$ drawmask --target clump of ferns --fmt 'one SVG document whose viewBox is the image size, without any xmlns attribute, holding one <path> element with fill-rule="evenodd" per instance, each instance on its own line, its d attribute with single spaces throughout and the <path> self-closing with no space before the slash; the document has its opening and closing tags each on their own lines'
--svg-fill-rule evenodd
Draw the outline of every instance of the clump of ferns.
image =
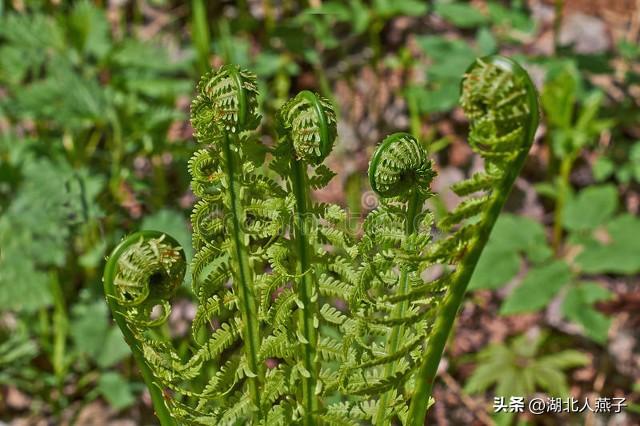
<svg viewBox="0 0 640 426">
<path fill-rule="evenodd" d="M 350 400 L 329 408 L 331 414 L 344 420 L 357 419 L 377 424 L 422 424 L 430 402 L 431 388 L 445 344 L 472 273 L 493 226 L 528 153 L 539 120 L 536 92 L 526 72 L 512 61 L 499 56 L 476 60 L 462 82 L 461 104 L 471 123 L 469 144 L 485 161 L 485 170 L 453 185 L 452 190 L 464 200 L 435 224 L 433 216 L 424 206 L 430 196 L 429 185 L 435 174 L 424 147 L 408 134 L 399 133 L 387 137 L 376 149 L 368 169 L 371 186 L 381 199 L 380 207 L 369 214 L 364 222 L 364 234 L 358 245 L 360 265 L 356 275 L 352 271 L 336 272 L 334 278 L 351 284 L 350 311 L 343 321 L 344 356 L 336 386 L 344 394 L 352 396 Z"/>
<path fill-rule="evenodd" d="M 438 363 L 474 267 L 530 147 L 537 124 L 536 93 L 525 71 L 502 56 L 476 60 L 463 79 L 461 103 L 471 121 L 470 144 L 485 160 L 485 171 L 452 186 L 453 191 L 468 198 L 436 224 L 426 206 L 434 173 L 426 148 L 408 134 L 392 134 L 379 145 L 368 168 L 371 185 L 380 198 L 380 207 L 368 215 L 359 241 L 347 231 L 347 213 L 338 206 L 314 203 L 310 191 L 325 186 L 335 174 L 321 163 L 331 150 L 336 134 L 336 116 L 327 100 L 306 90 L 287 102 L 278 113 L 278 143 L 272 148 L 262 145 L 253 132 L 259 123 L 255 75 L 230 65 L 202 77 L 192 109 L 192 123 L 201 146 L 189 162 L 193 192 L 200 198 L 193 210 L 193 291 L 199 303 L 192 327 L 192 350 L 186 354 L 176 351 L 160 330 L 171 310 L 169 302 L 181 282 L 185 269 L 184 252 L 170 236 L 146 230 L 126 238 L 112 253 L 105 271 L 105 290 L 110 307 L 140 367 L 162 425 L 267 424 L 423 424 Z M 340 298 L 347 309 L 340 310 L 330 302 Z"/>
</svg>

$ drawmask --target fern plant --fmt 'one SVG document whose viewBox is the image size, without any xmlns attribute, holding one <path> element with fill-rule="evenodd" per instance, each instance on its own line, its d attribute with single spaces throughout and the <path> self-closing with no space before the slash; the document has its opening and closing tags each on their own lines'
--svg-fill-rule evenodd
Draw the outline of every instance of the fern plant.
<svg viewBox="0 0 640 426">
<path fill-rule="evenodd" d="M 328 100 L 305 90 L 284 105 L 278 113 L 278 142 L 272 147 L 261 144 L 253 131 L 259 123 L 255 75 L 230 64 L 202 77 L 192 109 L 192 124 L 201 147 L 189 162 L 193 192 L 199 197 L 192 214 L 194 257 L 192 266 L 193 290 L 199 302 L 192 328 L 192 351 L 180 354 L 161 330 L 171 311 L 169 301 L 181 283 L 186 267 L 183 251 L 171 236 L 146 230 L 125 238 L 108 259 L 104 277 L 106 299 L 139 365 L 162 425 L 267 424 L 423 424 L 438 363 L 475 265 L 531 145 L 538 120 L 537 94 L 525 71 L 510 59 L 496 56 L 476 60 L 463 78 L 461 104 L 471 121 L 470 144 L 485 160 L 485 171 L 452 186 L 453 191 L 468 198 L 438 222 L 425 207 L 435 173 L 425 148 L 409 134 L 392 134 L 379 145 L 368 168 L 371 185 L 382 204 L 365 218 L 363 235 L 357 238 L 348 231 L 346 212 L 338 206 L 314 203 L 310 191 L 325 186 L 335 174 L 322 163 L 330 152 L 336 136 L 336 116 Z"/>
</svg>

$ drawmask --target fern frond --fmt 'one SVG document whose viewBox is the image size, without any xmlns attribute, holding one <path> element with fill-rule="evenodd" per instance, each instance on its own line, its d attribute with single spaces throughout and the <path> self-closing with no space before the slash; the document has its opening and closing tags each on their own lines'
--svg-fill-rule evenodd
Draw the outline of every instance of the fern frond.
<svg viewBox="0 0 640 426">
<path fill-rule="evenodd" d="M 431 163 L 426 156 L 426 152 L 411 135 L 404 133 L 396 133 L 384 139 L 372 157 L 369 168 L 369 176 L 372 189 L 382 197 L 387 198 L 408 193 L 413 189 L 422 192 L 426 195 L 434 173 L 431 168 Z"/>
<path fill-rule="evenodd" d="M 297 157 L 312 164 L 320 164 L 332 149 L 336 134 L 336 119 L 334 110 L 330 102 L 321 96 L 308 91 L 303 91 L 284 105 L 279 112 L 279 123 L 282 132 L 289 135 Z"/>
<path fill-rule="evenodd" d="M 452 191 L 459 196 L 465 196 L 474 193 L 474 192 L 490 190 L 500 178 L 500 175 L 493 175 L 486 173 L 475 173 L 472 177 L 453 184 L 451 187 Z"/>
<path fill-rule="evenodd" d="M 489 198 L 487 195 L 483 197 L 472 198 L 462 202 L 452 211 L 443 218 L 439 223 L 439 227 L 445 230 L 449 230 L 453 226 L 458 223 L 482 212 L 487 206 Z"/>
</svg>

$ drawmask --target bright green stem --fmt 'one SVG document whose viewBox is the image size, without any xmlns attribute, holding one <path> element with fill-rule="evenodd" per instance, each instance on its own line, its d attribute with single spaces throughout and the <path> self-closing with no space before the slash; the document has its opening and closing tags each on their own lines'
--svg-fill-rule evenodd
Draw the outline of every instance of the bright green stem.
<svg viewBox="0 0 640 426">
<path fill-rule="evenodd" d="M 443 301 L 434 326 L 434 330 L 428 341 L 424 361 L 417 374 L 415 391 L 411 401 L 409 413 L 410 424 L 416 426 L 423 426 L 433 384 L 446 342 L 453 326 L 457 313 L 462 303 L 466 289 L 482 251 L 488 239 L 492 229 L 509 194 L 512 185 L 518 175 L 523 163 L 527 156 L 528 152 L 523 150 L 518 156 L 515 165 L 507 171 L 507 175 L 502 183 L 501 187 L 496 189 L 497 193 L 482 219 L 483 225 L 478 231 L 475 238 L 470 244 L 464 263 L 460 266 L 451 283 L 449 291 Z"/>
<path fill-rule="evenodd" d="M 258 357 L 260 341 L 257 306 L 254 291 L 253 274 L 250 265 L 248 252 L 241 226 L 242 209 L 240 205 L 240 197 L 236 172 L 238 162 L 231 148 L 230 134 L 224 134 L 223 149 L 227 168 L 229 207 L 231 211 L 231 226 L 233 253 L 236 264 L 234 271 L 235 288 L 238 293 L 242 315 L 244 348 L 249 368 L 256 376 L 248 378 L 249 391 L 256 407 L 260 408 L 260 396 L 259 391 L 264 369 L 259 363 Z M 232 137 L 237 138 L 234 134 Z"/>
<path fill-rule="evenodd" d="M 123 315 L 119 306 L 116 302 L 116 295 L 114 287 L 114 282 L 117 271 L 117 261 L 130 246 L 139 242 L 140 238 L 158 238 L 164 234 L 153 231 L 142 231 L 131 235 L 121 242 L 112 253 L 107 262 L 104 274 L 104 288 L 106 299 L 115 321 L 123 334 L 126 343 L 130 346 L 134 358 L 141 372 L 144 381 L 150 393 L 155 413 L 159 421 L 161 426 L 179 426 L 173 419 L 165 403 L 162 391 L 155 382 L 153 374 L 151 370 L 148 366 L 139 343 L 130 329 Z"/>
<path fill-rule="evenodd" d="M 317 396 L 315 392 L 318 370 L 316 349 L 318 339 L 317 330 L 314 323 L 314 317 L 317 317 L 317 293 L 315 277 L 311 265 L 311 251 L 305 228 L 305 219 L 308 215 L 309 199 L 306 166 L 304 162 L 293 158 L 291 162 L 291 181 L 296 200 L 295 227 L 294 236 L 298 254 L 300 270 L 298 272 L 301 276 L 297 284 L 298 296 L 302 305 L 299 311 L 299 318 L 302 336 L 307 342 L 303 342 L 304 352 L 304 366 L 311 376 L 303 378 L 303 387 L 304 425 L 314 425 L 313 413 L 318 411 L 319 405 Z"/>
<path fill-rule="evenodd" d="M 465 292 L 483 249 L 487 242 L 493 227 L 505 203 L 513 185 L 523 166 L 534 138 L 538 123 L 538 113 L 537 92 L 525 70 L 516 63 L 500 56 L 484 58 L 512 73 L 517 77 L 522 79 L 527 93 L 527 102 L 530 113 L 529 119 L 525 124 L 525 129 L 522 147 L 511 165 L 504 170 L 505 175 L 498 187 L 494 188 L 491 202 L 481 219 L 482 226 L 478 230 L 474 238 L 470 243 L 463 263 L 459 265 L 452 279 L 448 293 L 443 300 L 435 321 L 433 332 L 427 342 L 427 348 L 421 365 L 416 377 L 416 385 L 409 409 L 407 425 L 420 426 L 424 425 L 425 418 L 430 396 L 437 371 L 447 340 L 464 297 Z"/>
<path fill-rule="evenodd" d="M 66 363 L 65 359 L 66 351 L 66 342 L 69 325 L 63 291 L 60 284 L 57 272 L 54 269 L 50 274 L 51 292 L 54 300 L 53 327 L 54 336 L 53 341 L 52 363 L 54 368 L 54 372 L 59 384 L 63 384 L 66 373 Z"/>
<path fill-rule="evenodd" d="M 575 155 L 571 154 L 562 159 L 560 167 L 560 173 L 557 188 L 557 193 L 554 214 L 554 220 L 552 238 L 552 246 L 557 256 L 561 250 L 562 236 L 563 213 L 569 192 L 570 184 L 570 175 L 575 157 Z"/>
<path fill-rule="evenodd" d="M 206 5 L 204 0 L 192 0 L 192 23 L 191 30 L 193 43 L 198 55 L 198 66 L 201 73 L 204 73 L 207 69 L 209 65 L 210 30 L 208 25 Z"/>
<path fill-rule="evenodd" d="M 419 213 L 424 200 L 417 191 L 413 191 L 408 202 L 405 226 L 405 235 L 408 236 L 416 232 L 416 219 Z M 391 334 L 386 349 L 386 354 L 394 354 L 398 349 L 403 332 L 403 326 L 399 325 L 392 328 Z M 389 412 L 388 407 L 389 401 L 392 396 L 393 390 L 390 390 L 381 396 L 376 417 L 378 424 L 383 424 L 386 417 Z M 400 276 L 398 295 L 405 295 L 409 290 L 409 279 L 407 271 L 403 269 Z M 400 303 L 393 311 L 392 316 L 393 320 L 404 316 L 409 302 L 405 300 Z M 395 369 L 393 364 L 387 364 L 385 368 L 385 376 L 389 376 L 393 374 Z"/>
</svg>

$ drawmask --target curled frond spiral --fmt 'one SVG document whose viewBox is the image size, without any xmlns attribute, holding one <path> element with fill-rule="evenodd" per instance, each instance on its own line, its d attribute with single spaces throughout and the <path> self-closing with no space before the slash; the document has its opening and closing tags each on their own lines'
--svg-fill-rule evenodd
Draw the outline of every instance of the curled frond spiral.
<svg viewBox="0 0 640 426">
<path fill-rule="evenodd" d="M 113 256 L 113 296 L 117 303 L 123 306 L 139 306 L 146 305 L 153 306 L 171 298 L 182 282 L 186 267 L 184 253 L 175 240 L 164 234 L 137 233 L 127 238 L 121 244 L 122 250 L 118 256 Z"/>
<path fill-rule="evenodd" d="M 535 90 L 531 90 L 529 78 L 524 78 L 522 73 L 512 71 L 519 66 L 506 58 L 498 57 L 477 59 L 462 81 L 462 92 L 460 102 L 471 123 L 469 138 L 471 146 L 489 159 L 505 158 L 519 149 L 526 148 L 524 142 L 534 135 L 528 134 L 537 126 L 537 104 L 535 98 Z M 532 115 L 535 119 L 535 123 L 531 123 Z"/>
<path fill-rule="evenodd" d="M 157 370 L 146 354 L 154 352 L 155 342 L 147 338 L 145 331 L 150 327 L 161 325 L 166 321 L 170 313 L 169 301 L 181 284 L 186 270 L 186 264 L 184 252 L 175 239 L 165 234 L 154 231 L 142 231 L 128 236 L 115 248 L 107 262 L 103 279 L 106 298 L 114 318 L 130 347 L 150 392 L 158 418 L 163 426 L 175 426 L 160 389 L 156 384 L 158 380 Z M 155 306 L 162 306 L 162 314 L 157 318 L 153 318 Z M 176 354 L 167 350 L 166 359 L 172 358 Z"/>
<path fill-rule="evenodd" d="M 329 100 L 317 94 L 307 91 L 303 91 L 283 105 L 279 113 L 279 125 L 282 132 L 289 135 L 297 158 L 304 160 L 311 164 L 320 164 L 332 150 L 337 132 L 335 111 Z"/>
<path fill-rule="evenodd" d="M 161 233 L 146 231 L 127 237 L 112 253 L 105 270 L 104 286 L 110 308 L 132 351 L 153 399 L 154 408 L 162 426 L 232 424 L 400 424 L 422 425 L 430 402 L 431 388 L 445 345 L 477 261 L 527 155 L 538 122 L 536 92 L 525 70 L 507 58 L 496 56 L 475 60 L 463 79 L 461 103 L 471 122 L 470 145 L 484 160 L 485 168 L 451 188 L 464 199 L 450 213 L 438 214 L 438 225 L 425 205 L 435 173 L 426 149 L 408 133 L 396 133 L 385 138 L 375 151 L 369 166 L 370 186 L 384 201 L 365 218 L 359 240 L 354 234 L 346 211 L 337 206 L 314 202 L 311 190 L 325 187 L 335 174 L 323 163 L 336 140 L 336 115 L 329 101 L 307 90 L 284 104 L 277 117 L 279 141 L 273 150 L 251 132 L 259 123 L 256 76 L 236 66 L 227 65 L 202 77 L 190 114 L 196 137 L 202 145 L 188 162 L 193 191 L 198 198 L 192 212 L 194 254 L 191 267 L 193 292 L 198 302 L 189 344 L 176 350 L 172 337 L 150 329 L 164 323 L 170 313 L 169 301 L 181 285 L 186 258 L 175 240 Z"/>
<path fill-rule="evenodd" d="M 453 185 L 452 190 L 461 196 L 469 196 L 438 222 L 442 231 L 453 231 L 449 236 L 437 240 L 431 247 L 425 259 L 426 266 L 435 262 L 444 265 L 455 265 L 455 270 L 448 281 L 446 292 L 438 311 L 418 373 L 408 415 L 412 425 L 422 425 L 429 402 L 432 386 L 443 351 L 467 287 L 482 251 L 518 174 L 524 164 L 538 124 L 538 112 L 537 93 L 526 71 L 514 61 L 502 56 L 492 56 L 475 60 L 467 71 L 462 83 L 461 104 L 471 122 L 469 140 L 472 149 L 481 155 L 485 161 L 485 170 Z M 471 195 L 477 192 L 483 192 L 478 195 Z"/>
<path fill-rule="evenodd" d="M 407 133 L 395 133 L 385 138 L 377 148 L 371 160 L 369 168 L 369 178 L 372 189 L 380 196 L 385 198 L 405 195 L 415 190 L 424 195 L 428 193 L 430 183 L 434 176 L 430 161 L 427 156 L 426 150 L 419 144 L 417 140 Z"/>
<path fill-rule="evenodd" d="M 225 65 L 215 71 L 205 74 L 200 81 L 197 87 L 199 94 L 191 104 L 191 120 L 196 136 L 200 142 L 210 142 L 209 137 L 222 136 L 222 131 L 230 132 L 235 134 L 243 131 L 256 129 L 261 117 L 258 110 L 256 75 L 235 65 Z"/>
</svg>

